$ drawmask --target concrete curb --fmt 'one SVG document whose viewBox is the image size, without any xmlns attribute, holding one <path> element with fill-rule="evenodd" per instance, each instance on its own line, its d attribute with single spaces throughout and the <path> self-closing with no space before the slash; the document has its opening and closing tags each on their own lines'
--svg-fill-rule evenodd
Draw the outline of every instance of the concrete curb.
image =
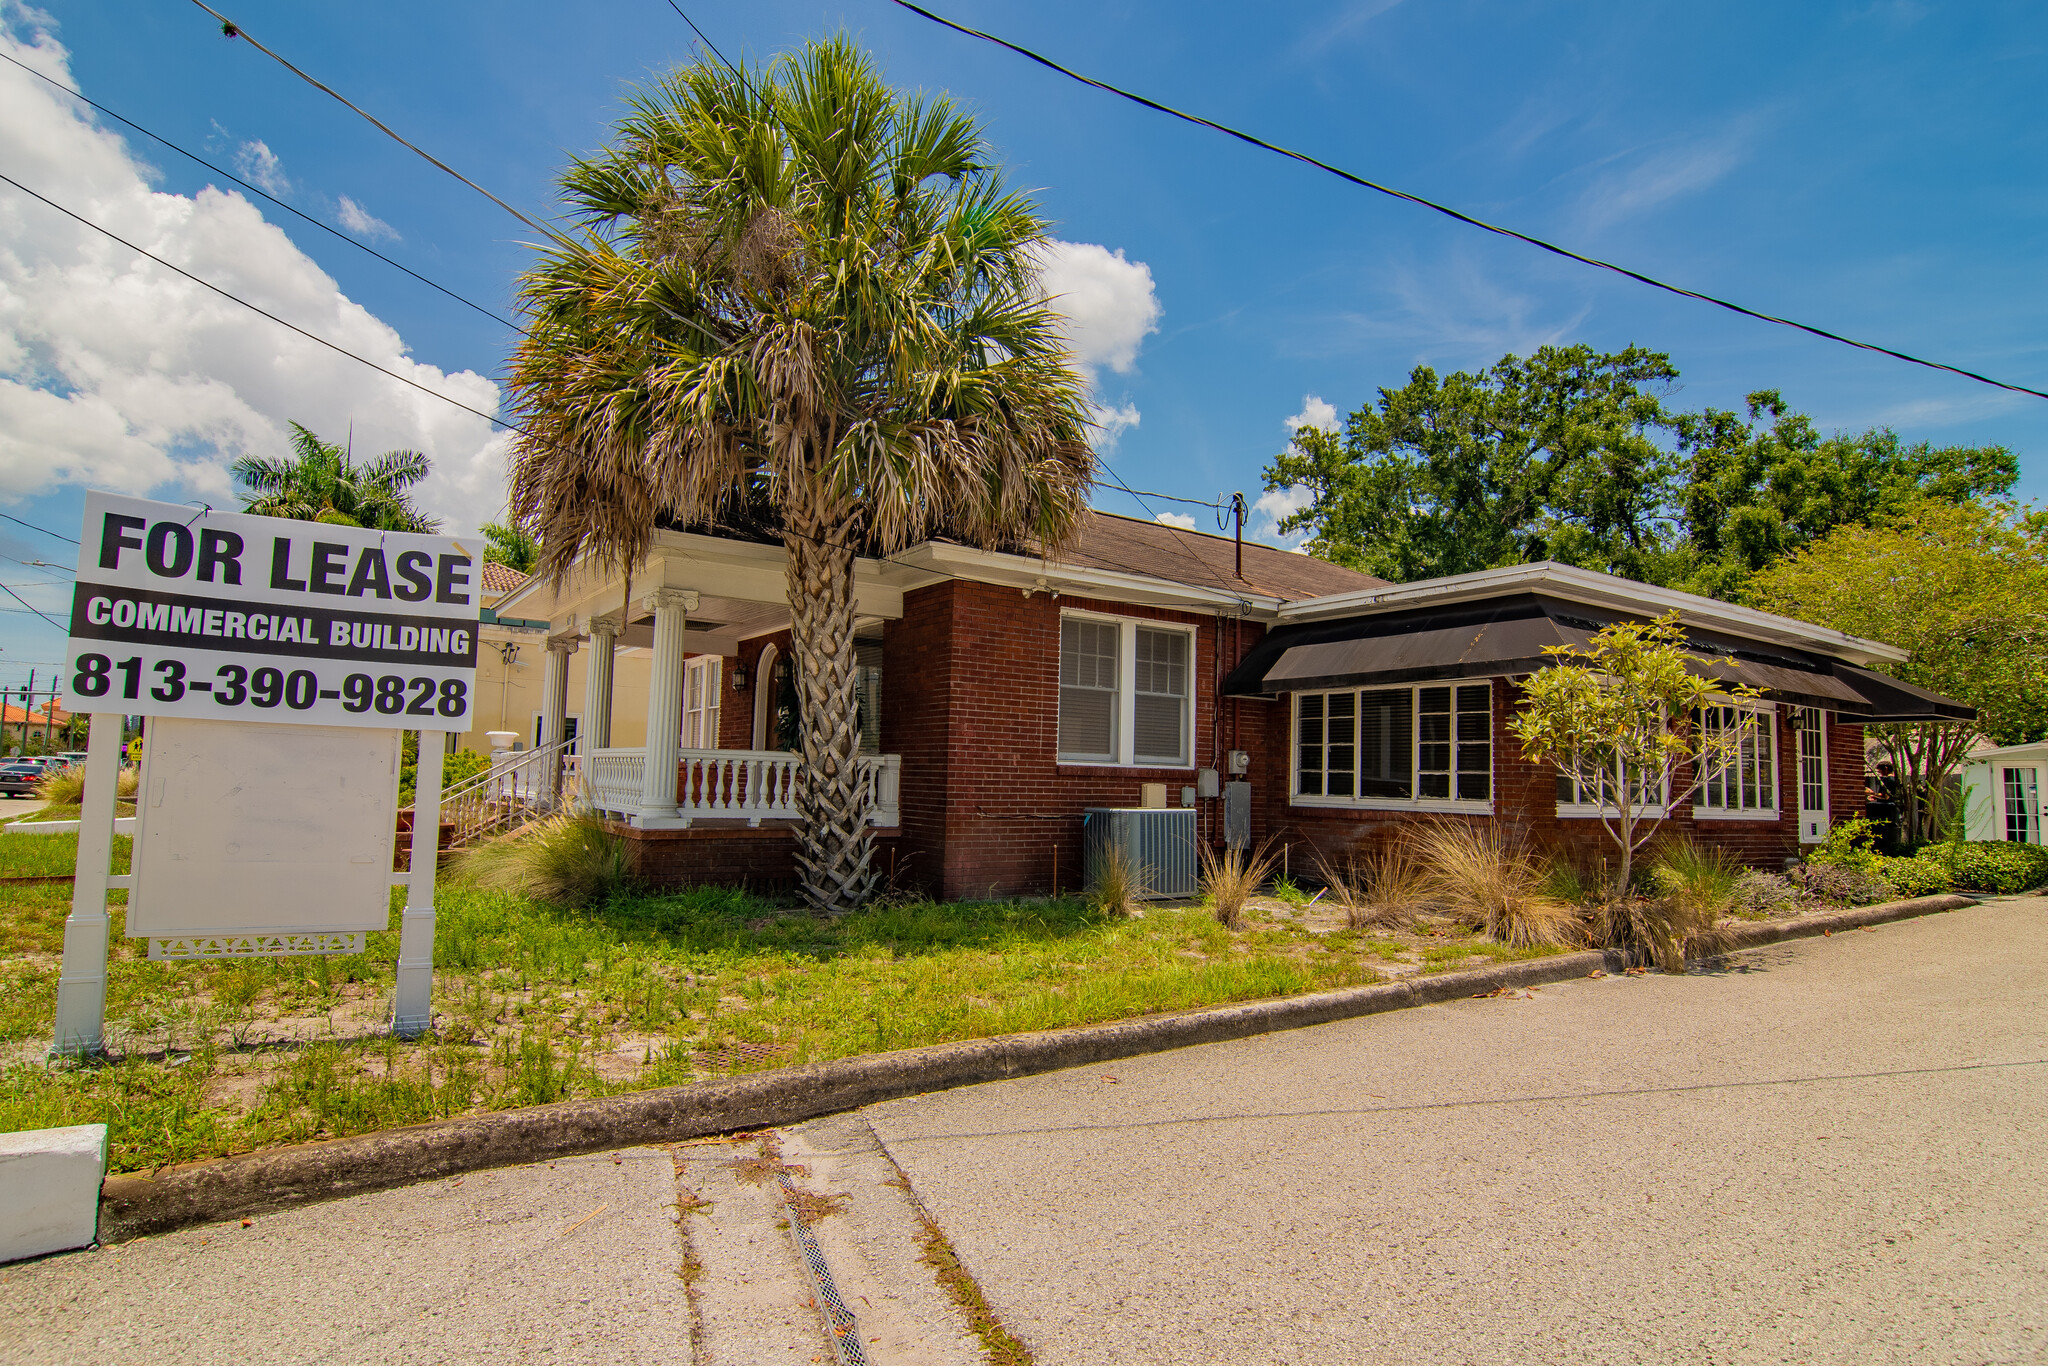
<svg viewBox="0 0 2048 1366">
<path fill-rule="evenodd" d="M 784 1125 L 911 1095 L 1308 1026 L 1622 969 L 1622 954 L 1590 950 L 1400 981 L 1069 1029 L 958 1042 L 786 1068 L 725 1080 L 539 1106 L 276 1149 L 107 1179 L 102 1192 L 99 1241 L 106 1243 L 480 1170 L 620 1147 Z M 1747 948 L 1961 908 L 1975 899 L 1949 894 L 1787 921 L 1746 924 L 1735 930 L 1736 947 Z"/>
</svg>

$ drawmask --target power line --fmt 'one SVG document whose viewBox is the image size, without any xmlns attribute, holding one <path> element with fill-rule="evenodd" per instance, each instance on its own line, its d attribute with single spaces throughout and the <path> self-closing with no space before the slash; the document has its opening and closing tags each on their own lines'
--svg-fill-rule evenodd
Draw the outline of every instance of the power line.
<svg viewBox="0 0 2048 1366">
<path fill-rule="evenodd" d="M 0 517 L 28 529 L 40 532 L 73 545 L 80 545 L 77 540 L 22 520 L 0 511 Z"/>
<path fill-rule="evenodd" d="M 0 584 L 0 591 L 4 591 L 30 612 L 68 634 L 69 630 L 68 626 L 55 620 L 39 609 L 36 609 L 11 588 L 4 584 Z"/>
<path fill-rule="evenodd" d="M 380 260 L 431 288 L 502 325 L 524 334 L 525 330 L 516 323 L 417 272 L 361 241 L 309 215 L 210 161 L 0 51 L 0 57 L 85 104 L 299 218 L 314 227 Z"/>
<path fill-rule="evenodd" d="M 439 392 L 303 329 L 232 293 L 181 268 L 0 173 L 0 180 L 167 269 L 218 295 L 253 311 L 305 338 L 419 391 L 433 396 L 496 425 L 529 436 L 523 429 Z"/>
<path fill-rule="evenodd" d="M 1467 225 L 1516 240 L 1550 253 L 1622 276 L 1650 287 L 1709 304 L 1749 318 L 1798 330 L 1811 335 L 2009 391 L 2048 399 L 2048 391 L 2001 381 L 1973 371 L 1921 357 L 1750 308 L 1722 298 L 1666 282 L 1618 264 L 1584 254 L 1514 229 L 1493 224 L 1432 200 L 1370 180 L 1336 166 L 1199 115 L 1192 114 L 1079 73 L 1032 50 L 986 32 L 953 21 L 907 0 L 890 0 L 894 4 L 959 33 L 997 45 L 1078 82 L 1180 120 L 1202 126 L 1277 155 L 1309 165 L 1358 186 L 1423 207 Z"/>
<path fill-rule="evenodd" d="M 1219 500 L 1206 500 L 1156 492 L 1125 489 L 1124 491 L 1138 498 L 1152 498 L 1219 509 L 1228 505 L 1224 502 Z"/>
<path fill-rule="evenodd" d="M 372 115 L 249 35 L 243 28 L 200 0 L 192 1 L 220 22 L 224 37 L 242 39 L 301 79 L 345 106 L 389 137 L 431 164 L 462 182 L 534 230 L 552 239 L 559 235 L 403 137 Z"/>
</svg>

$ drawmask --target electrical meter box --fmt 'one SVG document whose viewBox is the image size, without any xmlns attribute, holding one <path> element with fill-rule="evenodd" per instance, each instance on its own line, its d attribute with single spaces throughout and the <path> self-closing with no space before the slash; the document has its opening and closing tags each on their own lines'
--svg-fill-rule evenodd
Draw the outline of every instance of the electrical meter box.
<svg viewBox="0 0 2048 1366">
<path fill-rule="evenodd" d="M 157 716 L 151 720 L 139 790 L 126 935 L 166 941 L 190 938 L 358 933 L 388 929 L 400 753 L 399 730 L 280 724 L 257 725 Z"/>
</svg>

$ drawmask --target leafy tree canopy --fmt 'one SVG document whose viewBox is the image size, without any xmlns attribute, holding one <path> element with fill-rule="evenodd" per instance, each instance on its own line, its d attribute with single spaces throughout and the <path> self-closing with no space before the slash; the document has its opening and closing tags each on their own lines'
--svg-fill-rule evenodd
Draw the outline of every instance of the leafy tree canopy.
<svg viewBox="0 0 2048 1366">
<path fill-rule="evenodd" d="M 1747 578 L 1765 564 L 1844 525 L 1881 522 L 1925 498 L 1953 503 L 2008 491 L 2017 479 L 2017 459 L 2005 448 L 1908 445 L 1889 429 L 1825 436 L 1773 390 L 1750 395 L 1747 418 L 1730 411 L 1676 412 L 1665 398 L 1679 373 L 1666 355 L 1634 346 L 1609 355 L 1578 347 L 1543 347 L 1527 360 L 1510 355 L 1480 375 L 1417 367 L 1406 384 L 1351 414 L 1340 433 L 1306 429 L 1265 471 L 1266 488 L 1306 486 L 1313 500 L 1281 529 L 1311 532 L 1310 552 L 1397 581 L 1549 559 L 1722 597 L 1739 597 Z"/>
<path fill-rule="evenodd" d="M 2048 515 L 2001 504 L 1953 503 L 1931 498 L 1909 505 L 1881 526 L 1846 525 L 1756 573 L 1745 595 L 1754 605 L 1907 649 L 1911 658 L 1885 671 L 1976 707 L 1978 725 L 1932 724 L 1873 726 L 1870 732 L 1891 752 L 1905 786 L 1902 816 L 1909 841 L 1933 836 L 1944 821 L 1938 798 L 1978 730 L 2004 745 L 2048 736 Z"/>
<path fill-rule="evenodd" d="M 482 526 L 481 532 L 485 540 L 484 558 L 486 562 L 498 563 L 518 572 L 530 575 L 534 572 L 539 558 L 539 540 L 515 525 L 490 523 Z"/>
<path fill-rule="evenodd" d="M 275 457 L 245 455 L 231 464 L 230 473 L 243 490 L 244 511 L 255 514 L 392 531 L 431 532 L 438 529 L 438 521 L 425 515 L 413 503 L 410 490 L 431 471 L 426 455 L 412 450 L 391 450 L 358 465 L 348 447 L 323 440 L 304 426 L 293 422 L 290 455 Z"/>
</svg>

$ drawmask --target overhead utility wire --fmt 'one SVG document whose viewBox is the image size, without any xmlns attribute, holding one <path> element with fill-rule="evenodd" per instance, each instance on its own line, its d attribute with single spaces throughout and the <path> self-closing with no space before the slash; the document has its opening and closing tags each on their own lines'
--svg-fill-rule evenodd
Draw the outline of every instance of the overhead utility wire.
<svg viewBox="0 0 2048 1366">
<path fill-rule="evenodd" d="M 69 628 L 66 624 L 58 622 L 39 609 L 36 609 L 10 587 L 0 583 L 0 591 L 4 591 L 18 602 L 25 608 L 57 628 L 68 632 Z"/>
<path fill-rule="evenodd" d="M 0 51 L 0 57 L 105 115 L 136 131 L 336 238 L 380 260 L 446 296 L 513 330 L 525 332 L 518 324 L 422 275 L 365 243 L 311 216 L 200 156 L 4 53 Z"/>
<path fill-rule="evenodd" d="M 549 229 L 410 141 L 330 87 L 311 76 L 248 34 L 245 29 L 200 0 L 192 2 L 219 21 L 225 37 L 242 39 L 301 79 L 345 106 L 401 145 L 484 196 L 534 230 L 550 238 L 560 236 L 555 230 Z"/>
<path fill-rule="evenodd" d="M 212 283 L 185 270 L 54 201 L 32 190 L 4 174 L 0 174 L 0 183 L 7 184 L 203 288 L 259 314 L 305 338 L 417 390 L 440 399 L 494 424 L 525 435 L 524 429 L 461 402 L 312 333 Z"/>
<path fill-rule="evenodd" d="M 0 511 L 0 517 L 28 529 L 40 532 L 73 545 L 80 544 L 75 539 L 22 520 Z"/>
<path fill-rule="evenodd" d="M 1508 227 L 1493 224 L 1432 200 L 1363 178 L 1336 166 L 1199 115 L 1192 114 L 1079 73 L 1032 50 L 986 32 L 950 20 L 908 0 L 890 2 L 962 34 L 995 44 L 1081 83 L 1170 116 L 1214 130 L 1264 150 L 1312 166 L 1358 186 L 1414 204 L 1473 227 L 1510 238 L 1582 264 L 1609 271 L 1654 288 L 1706 303 L 1750 318 L 1795 329 L 1811 335 L 2017 393 L 2048 399 L 2048 391 L 2002 381 L 1973 371 L 1921 357 L 1750 308 L 1719 297 L 1669 283 L 1612 262 L 1593 257 Z"/>
</svg>

